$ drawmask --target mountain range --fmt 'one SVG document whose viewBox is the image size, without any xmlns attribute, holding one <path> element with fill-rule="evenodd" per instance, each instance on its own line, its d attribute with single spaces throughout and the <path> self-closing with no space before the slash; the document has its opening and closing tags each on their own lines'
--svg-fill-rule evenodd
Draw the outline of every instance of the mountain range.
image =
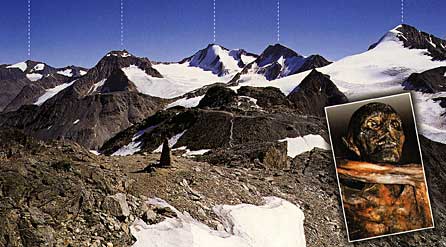
<svg viewBox="0 0 446 247">
<path fill-rule="evenodd" d="M 386 32 L 363 52 L 335 61 L 329 61 L 319 54 L 304 56 L 281 44 L 269 45 L 260 55 L 241 49 L 229 49 L 217 44 L 211 44 L 178 62 L 162 62 L 136 56 L 125 50 L 110 51 L 102 57 L 94 67 L 88 69 L 75 66 L 55 68 L 41 62 L 31 61 L 0 65 L 0 128 L 18 130 L 27 135 L 0 131 L 10 144 L 1 145 L 0 159 L 17 154 L 32 160 L 41 150 L 46 156 L 38 156 L 42 163 L 25 162 L 19 174 L 52 174 L 54 181 L 40 180 L 33 176 L 32 181 L 43 186 L 54 183 L 64 203 L 72 203 L 77 210 L 82 211 L 82 203 L 87 203 L 85 215 L 92 214 L 112 222 L 124 220 L 121 214 L 111 219 L 103 214 L 105 200 L 101 194 L 144 187 L 145 184 L 133 184 L 126 176 L 145 181 L 138 172 L 129 172 L 128 164 L 141 169 L 146 156 L 152 160 L 160 152 L 165 139 L 176 159 L 188 165 L 183 171 L 199 174 L 210 164 L 217 167 L 198 181 L 214 181 L 215 173 L 233 180 L 244 191 L 255 194 L 282 194 L 282 190 L 291 190 L 290 197 L 312 216 L 305 220 L 311 229 L 323 229 L 326 235 L 332 225 L 318 226 L 326 221 L 321 215 L 332 214 L 333 209 L 321 211 L 320 198 L 326 198 L 334 209 L 338 206 L 333 166 L 330 166 L 329 140 L 324 111 L 324 107 L 371 97 L 403 92 L 411 92 L 415 107 L 423 154 L 433 165 L 427 166 L 428 176 L 439 183 L 432 185 L 436 216 L 445 218 L 444 204 L 439 200 L 444 177 L 442 153 L 435 153 L 435 149 L 445 149 L 446 139 L 446 41 L 404 24 Z M 149 175 L 149 187 L 154 190 L 164 190 L 163 181 L 169 180 L 169 186 L 176 189 L 165 193 L 176 196 L 186 189 L 188 197 L 177 196 L 180 200 L 207 201 L 190 188 L 187 178 L 173 181 L 164 171 Z M 58 184 L 66 185 L 65 178 L 77 183 L 86 182 L 87 190 L 77 187 L 75 192 L 67 191 L 71 199 L 67 199 Z M 372 246 L 412 246 L 410 239 L 395 237 Z M 319 233 L 307 229 L 306 236 L 317 246 L 330 246 L 330 239 L 320 238 Z M 266 174 L 269 176 L 258 187 L 260 192 L 248 186 L 247 181 Z M 275 183 L 282 178 L 305 188 L 297 192 L 313 205 L 291 195 L 296 193 L 291 183 Z M 428 245 L 446 241 L 436 232 L 426 232 Z M 60 156 L 72 157 L 74 163 L 65 162 L 47 163 Z M 8 182 L 24 183 L 16 188 L 26 188 L 24 181 L 9 177 Z M 341 226 L 336 222 L 333 231 L 340 232 Z M 126 243 L 132 241 L 127 227 Z M 9 239 L 0 234 L 0 244 Z M 213 170 L 223 167 L 227 174 Z M 340 243 L 345 242 L 339 235 L 335 241 Z M 64 206 L 56 205 L 59 211 L 66 210 Z M 77 166 L 86 161 L 90 166 Z M 111 233 L 111 239 L 121 239 Z M 249 178 L 237 174 L 250 174 Z M 133 198 L 135 205 L 141 200 Z M 44 140 L 47 145 L 34 140 Z M 209 189 L 209 195 L 217 191 Z M 102 231 L 108 231 L 103 224 Z M 235 195 L 228 192 L 225 196 Z"/>
<path fill-rule="evenodd" d="M 442 82 L 436 79 L 443 78 L 441 66 L 446 66 L 446 41 L 420 31 L 408 25 L 401 25 L 388 32 L 365 52 L 332 62 L 319 55 L 303 56 L 281 44 L 269 45 L 259 56 L 241 49 L 230 50 L 217 44 L 211 44 L 189 57 L 175 63 L 153 62 L 146 58 L 135 56 L 126 51 L 110 51 L 91 70 L 73 66 L 56 69 L 44 63 L 31 61 L 9 65 L 0 65 L 0 84 L 3 92 L 0 101 L 3 112 L 0 118 L 0 125 L 19 128 L 30 134 L 44 139 L 65 138 L 71 139 L 91 149 L 98 149 L 108 140 L 118 133 L 170 106 L 196 107 L 211 85 L 219 84 L 236 91 L 242 86 L 259 87 L 275 87 L 285 96 L 294 100 L 300 112 L 321 114 L 323 106 L 374 95 L 380 95 L 407 90 L 415 90 L 414 96 L 421 120 L 421 133 L 437 141 L 446 140 L 444 121 L 442 117 Z M 322 93 L 315 92 L 317 85 L 331 91 Z M 307 105 L 316 104 L 318 109 L 309 111 Z M 331 102 L 328 94 L 335 94 L 336 100 Z M 262 102 L 263 92 L 254 100 Z M 304 85 L 312 90 L 297 90 Z M 424 113 L 426 108 L 434 111 Z"/>
</svg>

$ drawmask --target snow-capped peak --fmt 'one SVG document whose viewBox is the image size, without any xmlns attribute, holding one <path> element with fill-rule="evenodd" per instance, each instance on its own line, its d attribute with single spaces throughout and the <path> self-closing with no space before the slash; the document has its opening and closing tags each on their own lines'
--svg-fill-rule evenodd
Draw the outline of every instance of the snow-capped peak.
<svg viewBox="0 0 446 247">
<path fill-rule="evenodd" d="M 221 76 L 230 74 L 234 74 L 241 71 L 242 68 L 246 65 L 245 62 L 251 61 L 255 59 L 256 55 L 247 52 L 241 49 L 230 50 L 222 46 L 215 44 L 209 44 L 206 48 L 199 51 L 192 56 L 183 60 L 179 63 L 187 63 L 193 67 L 198 67 L 206 71 L 210 71 L 214 74 Z"/>
<path fill-rule="evenodd" d="M 443 40 L 431 34 L 423 32 L 407 24 L 402 24 L 397 26 L 389 31 L 376 43 L 372 45 L 369 49 L 372 49 L 384 43 L 398 41 L 402 42 L 404 47 L 410 49 L 423 49 L 427 50 L 428 55 L 430 55 L 433 60 L 446 60 L 446 40 Z"/>
</svg>

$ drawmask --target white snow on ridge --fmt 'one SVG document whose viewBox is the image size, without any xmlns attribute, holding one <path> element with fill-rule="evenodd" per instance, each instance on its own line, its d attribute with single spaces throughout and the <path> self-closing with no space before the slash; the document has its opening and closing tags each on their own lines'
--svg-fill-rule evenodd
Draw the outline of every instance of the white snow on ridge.
<svg viewBox="0 0 446 247">
<path fill-rule="evenodd" d="M 26 62 L 21 62 L 13 65 L 11 65 L 5 68 L 17 68 L 23 71 L 24 72 L 26 71 L 28 66 Z"/>
<path fill-rule="evenodd" d="M 230 77 L 223 77 L 221 78 L 209 71 L 205 71 L 196 67 L 191 67 L 187 64 L 159 64 L 152 66 L 162 74 L 164 78 L 156 78 L 146 74 L 143 70 L 134 65 L 122 69 L 126 75 L 135 85 L 138 91 L 144 94 L 165 98 L 174 98 L 207 85 L 218 82 L 223 82 L 228 81 Z"/>
<path fill-rule="evenodd" d="M 50 89 L 47 89 L 45 93 L 43 95 L 39 97 L 37 101 L 32 104 L 37 105 L 42 105 L 44 102 L 53 97 L 66 88 L 72 85 L 72 84 L 77 81 L 75 79 L 74 81 L 67 83 L 62 84 Z"/>
<path fill-rule="evenodd" d="M 224 49 L 218 45 L 213 45 L 207 48 L 206 53 L 203 59 L 202 54 L 203 50 L 195 54 L 190 62 L 190 66 L 200 67 L 205 70 L 210 70 L 215 74 L 219 74 L 218 68 L 214 63 L 217 58 L 218 57 L 223 66 L 223 70 L 226 70 L 230 74 L 237 73 L 242 69 L 238 66 L 238 62 L 230 53 L 232 51 Z"/>
<path fill-rule="evenodd" d="M 311 135 L 306 135 L 302 137 L 290 138 L 286 138 L 279 141 L 282 142 L 287 141 L 288 156 L 292 158 L 296 157 L 296 156 L 305 152 L 310 151 L 316 147 L 327 150 L 330 150 L 330 146 L 320 135 L 316 135 L 310 134 Z"/>
<path fill-rule="evenodd" d="M 188 108 L 192 108 L 198 106 L 199 102 L 204 98 L 204 94 L 203 96 L 199 96 L 191 98 L 182 98 L 176 101 L 169 104 L 168 105 L 165 109 L 171 108 L 177 106 L 182 106 Z"/>
<path fill-rule="evenodd" d="M 78 124 L 80 121 L 80 119 L 78 119 L 74 121 L 73 124 L 74 125 Z"/>
<path fill-rule="evenodd" d="M 253 56 L 243 55 L 242 53 L 241 58 L 242 62 L 246 65 L 251 63 L 255 61 L 256 59 L 257 58 Z"/>
<path fill-rule="evenodd" d="M 41 63 L 36 65 L 35 65 L 33 69 L 32 68 L 31 72 L 37 71 L 41 71 L 44 70 L 45 66 L 45 65 Z"/>
<path fill-rule="evenodd" d="M 427 50 L 405 48 L 402 43 L 397 37 L 403 35 L 394 29 L 387 33 L 376 47 L 363 53 L 346 57 L 329 65 L 316 69 L 319 71 L 330 76 L 332 80 L 347 97 L 354 97 L 360 95 L 366 95 L 372 93 L 382 93 L 386 91 L 393 92 L 398 89 L 401 89 L 401 82 L 411 74 L 417 72 L 417 73 L 441 66 L 446 66 L 446 61 L 432 61 L 432 57 L 427 55 Z M 262 87 L 271 86 L 278 87 L 283 93 L 288 94 L 311 72 L 309 70 L 301 73 L 280 78 L 272 81 L 268 81 L 261 76 L 249 74 L 241 76 L 241 86 L 245 85 Z"/>
<path fill-rule="evenodd" d="M 107 79 L 102 79 L 102 80 L 94 84 L 89 91 L 89 95 L 90 93 L 94 93 L 98 90 L 97 89 L 103 86 L 106 80 Z"/>
<path fill-rule="evenodd" d="M 185 85 L 179 82 L 171 82 L 165 78 L 156 78 L 149 75 L 135 65 L 130 65 L 132 66 L 126 68 L 122 68 L 123 71 L 129 79 L 129 80 L 133 82 L 140 93 L 157 97 L 169 98 L 173 98 L 181 95 L 192 90 L 189 85 Z"/>
<path fill-rule="evenodd" d="M 64 69 L 66 70 L 58 71 L 57 70 L 57 74 L 59 74 L 67 77 L 71 77 L 73 76 L 72 69 Z"/>
<path fill-rule="evenodd" d="M 87 71 L 81 70 L 79 72 L 81 76 L 83 76 L 87 74 Z"/>
<path fill-rule="evenodd" d="M 217 230 L 213 230 L 208 226 L 192 218 L 187 212 L 183 213 L 174 208 L 161 199 L 150 199 L 147 203 L 170 208 L 177 214 L 177 218 L 168 218 L 162 222 L 154 225 L 147 225 L 144 221 L 137 219 L 131 226 L 131 233 L 137 240 L 133 246 L 136 247 L 148 246 L 169 247 L 246 247 L 305 247 L 306 244 L 303 225 L 304 215 L 299 207 L 285 200 L 275 197 L 264 197 L 265 205 L 261 206 L 257 206 L 249 204 L 230 205 L 221 205 L 214 207 L 214 211 L 223 223 L 225 229 Z"/>
<path fill-rule="evenodd" d="M 26 76 L 29 80 L 34 82 L 39 80 L 42 79 L 43 75 L 36 73 L 32 73 L 30 74 L 26 74 Z"/>
</svg>

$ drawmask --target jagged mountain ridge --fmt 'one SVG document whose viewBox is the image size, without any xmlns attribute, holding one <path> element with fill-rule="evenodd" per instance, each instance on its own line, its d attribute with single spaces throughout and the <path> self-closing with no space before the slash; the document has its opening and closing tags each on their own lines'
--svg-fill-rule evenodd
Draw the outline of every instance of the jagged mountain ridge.
<svg viewBox="0 0 446 247">
<path fill-rule="evenodd" d="M 86 73 L 87 69 L 73 65 L 63 68 L 55 68 L 42 62 L 29 60 L 11 65 L 8 64 L 0 65 L 0 84 L 2 89 L 2 93 L 0 96 L 0 111 L 10 111 L 18 109 L 20 106 L 33 103 L 45 90 L 59 85 L 65 83 L 74 78 L 80 77 Z"/>
<path fill-rule="evenodd" d="M 248 52 L 242 49 L 238 49 L 230 50 L 222 46 L 215 44 L 209 44 L 207 47 L 199 51 L 193 55 L 180 61 L 180 64 L 186 63 L 190 66 L 197 67 L 202 69 L 206 71 L 210 71 L 214 74 L 219 76 L 223 76 L 229 74 L 238 72 L 254 59 L 257 58 L 257 55 Z"/>
<path fill-rule="evenodd" d="M 280 44 L 275 44 L 267 47 L 256 60 L 249 64 L 242 72 L 242 74 L 255 73 L 264 75 L 267 80 L 273 80 L 316 68 L 325 66 L 331 63 L 319 55 L 313 55 L 306 58 L 287 47 Z"/>
<path fill-rule="evenodd" d="M 419 30 L 412 26 L 405 24 L 397 26 L 394 30 L 397 32 L 396 35 L 399 40 L 404 43 L 404 47 L 411 49 L 426 49 L 433 60 L 446 60 L 446 41 L 433 35 Z M 369 49 L 375 48 L 384 38 L 377 43 L 372 45 Z"/>
<path fill-rule="evenodd" d="M 104 56 L 95 67 L 91 69 L 82 77 L 55 87 L 45 92 L 34 105 L 22 107 L 18 111 L 6 113 L 0 116 L 0 126 L 5 127 L 13 127 L 21 129 L 26 133 L 44 139 L 54 139 L 67 138 L 93 149 L 97 148 L 110 137 L 133 124 L 138 122 L 151 115 L 162 108 L 168 101 L 140 93 L 136 85 L 125 74 L 125 68 L 132 68 L 154 78 L 162 78 L 161 74 L 151 67 L 150 61 L 145 58 L 137 58 L 125 51 L 113 51 Z"/>
</svg>

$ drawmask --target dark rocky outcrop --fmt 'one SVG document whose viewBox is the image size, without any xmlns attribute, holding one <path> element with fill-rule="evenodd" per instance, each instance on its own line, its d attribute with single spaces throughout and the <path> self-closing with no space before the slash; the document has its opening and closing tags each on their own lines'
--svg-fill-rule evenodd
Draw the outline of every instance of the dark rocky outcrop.
<svg viewBox="0 0 446 247">
<path fill-rule="evenodd" d="M 7 113 L 0 115 L 0 125 L 2 128 L 13 127 L 21 129 L 28 134 L 43 139 L 53 139 L 64 138 L 73 140 L 91 149 L 95 149 L 101 146 L 104 142 L 117 133 L 133 124 L 138 122 L 158 111 L 164 106 L 165 101 L 161 99 L 133 92 L 117 92 L 109 94 L 98 94 L 80 98 L 68 95 L 57 95 L 40 106 L 31 106 L 23 107 L 16 111 Z"/>
<path fill-rule="evenodd" d="M 326 66 L 332 63 L 320 55 L 312 55 L 308 57 L 307 57 L 302 65 L 296 73 L 300 73 L 301 72 L 318 68 Z"/>
<path fill-rule="evenodd" d="M 442 92 L 446 91 L 446 67 L 441 67 L 433 69 L 420 73 L 415 73 L 411 74 L 407 80 L 403 82 L 404 90 L 412 90 L 419 91 L 425 93 L 435 93 Z"/>
<path fill-rule="evenodd" d="M 263 108 L 269 108 L 275 106 L 290 106 L 291 104 L 287 98 L 278 88 L 272 87 L 266 87 L 262 88 L 246 86 L 243 86 L 236 91 L 239 96 L 245 96 L 257 99 L 257 105 Z"/>
<path fill-rule="evenodd" d="M 312 70 L 310 74 L 286 97 L 296 105 L 298 109 L 307 114 L 309 114 L 321 116 L 325 116 L 324 107 L 348 102 L 347 97 L 341 92 L 339 90 L 334 83 L 330 80 L 329 76 L 325 75 L 321 73 L 316 70 Z"/>
<path fill-rule="evenodd" d="M 232 102 L 234 102 L 236 97 L 236 93 L 232 90 L 226 87 L 222 86 L 214 86 L 210 88 L 209 88 L 206 93 L 204 97 L 200 102 L 198 106 L 199 108 L 209 107 L 213 108 L 227 105 Z"/>
</svg>

